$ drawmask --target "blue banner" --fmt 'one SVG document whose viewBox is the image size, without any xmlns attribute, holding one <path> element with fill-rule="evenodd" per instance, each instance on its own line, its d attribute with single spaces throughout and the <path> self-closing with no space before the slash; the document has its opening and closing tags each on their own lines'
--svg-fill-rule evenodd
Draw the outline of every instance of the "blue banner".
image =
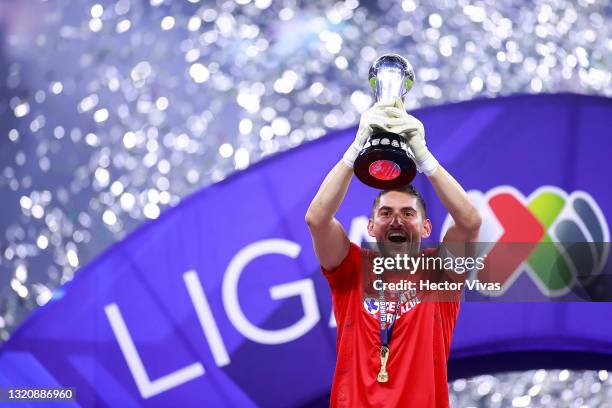
<svg viewBox="0 0 612 408">
<path fill-rule="evenodd" d="M 76 392 L 75 406 L 256 406 L 277 407 L 300 406 L 329 393 L 335 361 L 335 329 L 329 289 L 319 270 L 303 217 L 323 178 L 351 142 L 356 129 L 348 129 L 263 161 L 191 196 L 106 251 L 54 294 L 53 300 L 35 312 L 2 347 L 0 357 L 0 386 L 72 387 Z M 484 217 L 481 240 L 493 243 L 532 238 L 530 225 L 539 225 L 538 240 L 563 238 L 565 231 L 577 231 L 583 241 L 610 241 L 608 224 L 612 213 L 612 196 L 607 179 L 612 155 L 612 99 L 573 95 L 536 95 L 484 100 L 421 109 L 412 113 L 424 122 L 429 148 L 471 195 Z M 451 351 L 450 376 L 547 366 L 612 369 L 612 303 L 531 303 L 467 302 L 462 305 Z M 355 179 L 337 216 L 354 242 L 365 240 L 367 219 L 376 192 Z M 570 284 L 543 278 L 537 267 L 537 254 L 526 254 L 523 262 L 508 275 L 506 290 L 519 280 L 548 296 L 563 296 Z M 436 241 L 448 223 L 447 214 L 424 175 L 414 181 L 428 204 Z M 604 262 L 608 252 L 597 254 L 595 262 Z"/>
</svg>

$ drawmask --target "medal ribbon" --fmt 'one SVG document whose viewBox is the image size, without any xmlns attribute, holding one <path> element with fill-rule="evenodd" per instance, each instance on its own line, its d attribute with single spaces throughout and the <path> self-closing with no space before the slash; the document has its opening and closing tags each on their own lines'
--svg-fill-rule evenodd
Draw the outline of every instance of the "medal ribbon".
<svg viewBox="0 0 612 408">
<path fill-rule="evenodd" d="M 381 346 L 389 347 L 391 340 L 392 333 L 393 329 L 397 316 L 400 307 L 401 297 L 398 293 L 398 299 L 395 306 L 395 309 L 392 315 L 390 316 L 389 321 L 387 320 L 388 316 L 386 306 L 385 298 L 383 289 L 381 288 L 379 291 L 379 314 L 380 332 Z"/>
<path fill-rule="evenodd" d="M 401 299 L 401 295 L 398 293 L 398 299 L 395 305 L 395 309 L 388 322 L 387 313 L 384 292 L 384 279 L 383 284 L 379 292 L 379 314 L 380 330 L 381 348 L 380 352 L 381 360 L 381 367 L 376 380 L 381 383 L 385 383 L 389 381 L 389 375 L 386 369 L 386 367 L 390 352 L 390 348 L 389 346 L 393 329 L 400 306 Z"/>
</svg>

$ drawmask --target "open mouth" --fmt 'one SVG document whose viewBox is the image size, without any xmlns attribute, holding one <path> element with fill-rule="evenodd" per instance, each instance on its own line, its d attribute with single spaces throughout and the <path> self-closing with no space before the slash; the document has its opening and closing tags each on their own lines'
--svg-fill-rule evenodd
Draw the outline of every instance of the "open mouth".
<svg viewBox="0 0 612 408">
<path fill-rule="evenodd" d="M 408 238 L 405 232 L 403 231 L 392 231 L 387 234 L 387 236 L 388 240 L 394 243 L 403 243 L 407 242 Z"/>
</svg>

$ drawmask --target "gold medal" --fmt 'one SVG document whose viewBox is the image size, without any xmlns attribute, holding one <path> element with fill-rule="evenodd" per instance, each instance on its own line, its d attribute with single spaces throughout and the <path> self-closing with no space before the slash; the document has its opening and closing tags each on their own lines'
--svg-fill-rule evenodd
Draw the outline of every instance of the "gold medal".
<svg viewBox="0 0 612 408">
<path fill-rule="evenodd" d="M 385 383 L 389 381 L 389 376 L 386 370 L 386 365 L 388 360 L 389 354 L 389 348 L 386 346 L 382 346 L 381 349 L 380 353 L 381 357 L 381 367 L 377 377 L 377 381 L 381 383 Z"/>
</svg>

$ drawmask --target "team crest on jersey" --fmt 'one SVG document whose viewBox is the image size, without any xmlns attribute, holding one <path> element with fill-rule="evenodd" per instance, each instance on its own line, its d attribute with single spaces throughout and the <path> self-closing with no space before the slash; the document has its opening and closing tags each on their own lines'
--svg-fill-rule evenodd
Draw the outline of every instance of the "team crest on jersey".
<svg viewBox="0 0 612 408">
<path fill-rule="evenodd" d="M 373 298 L 368 297 L 364 299 L 364 307 L 369 314 L 375 315 L 378 313 L 379 309 L 379 301 Z"/>
<path fill-rule="evenodd" d="M 407 313 L 413 309 L 421 302 L 414 291 L 412 292 L 405 292 L 400 294 L 400 309 L 397 314 L 398 320 L 403 314 Z M 380 306 L 378 298 L 366 297 L 363 302 L 364 308 L 369 314 L 378 319 Z M 389 300 L 385 302 L 387 313 L 393 313 L 397 305 L 397 300 Z"/>
</svg>

